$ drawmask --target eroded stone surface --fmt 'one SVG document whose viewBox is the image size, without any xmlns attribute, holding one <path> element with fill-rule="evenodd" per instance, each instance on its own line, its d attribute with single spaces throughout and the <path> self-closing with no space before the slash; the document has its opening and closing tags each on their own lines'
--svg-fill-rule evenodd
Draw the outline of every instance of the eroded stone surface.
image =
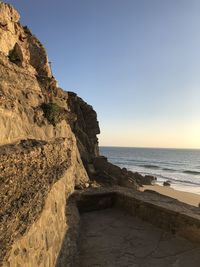
<svg viewBox="0 0 200 267">
<path fill-rule="evenodd" d="M 74 169 L 70 167 L 64 175 L 59 181 L 54 184 L 46 199 L 45 204 L 38 220 L 33 223 L 29 227 L 29 231 L 27 231 L 26 235 L 22 236 L 14 243 L 10 252 L 8 259 L 4 262 L 3 266 L 18 267 L 18 266 L 29 267 L 34 267 L 38 266 L 45 267 L 50 267 L 55 266 L 56 259 L 59 253 L 62 242 L 65 235 L 68 230 L 67 226 L 65 213 L 66 201 L 69 192 L 73 190 L 74 182 Z M 55 205 L 57 207 L 55 210 Z"/>
<path fill-rule="evenodd" d="M 24 141 L 19 144 L 2 146 L 0 152 L 0 169 L 1 175 L 0 180 L 1 184 L 0 199 L 1 204 L 0 215 L 0 242 L 1 246 L 0 257 L 0 262 L 15 239 L 23 235 L 30 226 L 38 217 L 44 207 L 45 199 L 52 186 L 59 178 L 63 176 L 65 172 L 71 165 L 71 152 L 67 143 L 70 143 L 70 140 L 58 139 L 53 142 L 49 143 L 43 141 L 31 140 Z M 38 247 L 41 237 L 38 237 Z M 48 238 L 50 238 L 50 234 L 48 234 Z"/>
<path fill-rule="evenodd" d="M 99 211 L 95 211 L 83 214 L 81 220 L 81 228 L 79 257 L 74 267 L 90 267 L 94 266 L 105 267 L 162 267 L 170 267 L 174 266 L 179 267 L 186 267 L 190 266 L 195 267 L 200 267 L 200 246 L 186 240 L 163 231 L 135 217 L 125 214 L 121 211 L 116 209 L 107 209 Z"/>
<path fill-rule="evenodd" d="M 93 163 L 93 159 L 99 155 L 98 139 L 96 135 L 100 133 L 99 123 L 98 123 L 97 119 L 97 115 L 95 111 L 91 105 L 89 105 L 82 99 L 72 92 L 68 92 L 68 99 L 67 101 L 71 111 L 75 114 L 77 118 L 73 125 L 72 129 L 77 139 L 77 143 L 81 157 L 87 169 L 89 168 L 88 164 Z"/>
<path fill-rule="evenodd" d="M 31 73 L 51 77 L 51 72 L 46 52 L 43 46 L 40 42 L 31 32 L 27 27 L 22 27 L 19 21 L 20 17 L 18 13 L 11 5 L 0 2 L 0 52 L 9 57 L 10 61 L 14 63 L 29 70 Z"/>
</svg>

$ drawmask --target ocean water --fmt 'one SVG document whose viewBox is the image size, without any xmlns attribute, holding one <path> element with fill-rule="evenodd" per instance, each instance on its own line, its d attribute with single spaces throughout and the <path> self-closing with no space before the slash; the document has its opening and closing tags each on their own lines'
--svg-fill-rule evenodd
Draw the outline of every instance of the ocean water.
<svg viewBox="0 0 200 267">
<path fill-rule="evenodd" d="M 120 167 L 124 167 L 134 172 L 138 172 L 142 174 L 146 174 L 155 175 L 157 178 L 157 183 L 161 185 L 163 184 L 163 181 L 170 180 L 171 182 L 171 187 L 176 188 L 174 189 L 185 191 L 192 192 L 200 194 L 200 150 L 180 149 L 163 149 L 141 148 L 105 147 L 100 147 L 100 153 L 108 158 L 110 162 L 119 166 Z"/>
</svg>

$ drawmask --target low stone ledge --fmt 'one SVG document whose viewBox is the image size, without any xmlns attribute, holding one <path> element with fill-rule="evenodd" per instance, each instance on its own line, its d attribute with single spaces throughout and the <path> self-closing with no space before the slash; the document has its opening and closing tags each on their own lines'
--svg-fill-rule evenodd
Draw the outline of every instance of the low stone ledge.
<svg viewBox="0 0 200 267">
<path fill-rule="evenodd" d="M 142 192 L 134 191 L 129 189 L 118 187 L 114 187 L 112 188 L 90 189 L 85 191 L 81 193 L 76 193 L 77 205 L 80 211 L 80 212 L 91 211 L 95 209 L 100 209 L 113 206 L 120 208 L 129 213 L 151 223 L 156 226 L 170 232 L 181 236 L 191 241 L 200 243 L 200 210 L 196 207 L 191 206 L 169 197 L 157 194 L 152 194 L 148 192 Z"/>
<path fill-rule="evenodd" d="M 79 236 L 81 223 L 80 219 L 80 215 L 85 212 L 92 212 L 92 211 L 115 207 L 120 209 L 132 215 L 140 218 L 151 223 L 156 226 L 164 230 L 181 236 L 191 241 L 200 243 L 200 212 L 198 208 L 182 203 L 172 198 L 157 194 L 153 194 L 149 192 L 145 192 L 133 191 L 132 189 L 120 187 L 112 187 L 108 188 L 92 188 L 81 191 L 78 190 L 73 193 L 68 200 L 66 210 L 66 215 L 68 228 L 58 257 L 56 267 L 70 267 L 74 266 L 74 261 L 76 258 L 78 251 Z"/>
<path fill-rule="evenodd" d="M 182 203 L 172 203 L 172 207 L 169 207 L 169 200 L 166 198 L 167 204 L 166 206 L 164 202 L 159 203 L 159 200 L 156 204 L 151 202 L 152 198 L 149 202 L 146 200 L 144 201 L 136 197 L 130 196 L 123 194 L 118 193 L 116 198 L 115 205 L 121 208 L 130 214 L 131 214 L 151 223 L 156 226 L 172 233 L 177 234 L 193 242 L 200 242 L 200 218 L 197 218 L 198 214 L 195 212 L 193 215 L 189 207 L 188 209 L 189 213 L 186 213 L 186 206 L 183 212 Z M 172 208 L 177 207 L 174 209 Z"/>
</svg>

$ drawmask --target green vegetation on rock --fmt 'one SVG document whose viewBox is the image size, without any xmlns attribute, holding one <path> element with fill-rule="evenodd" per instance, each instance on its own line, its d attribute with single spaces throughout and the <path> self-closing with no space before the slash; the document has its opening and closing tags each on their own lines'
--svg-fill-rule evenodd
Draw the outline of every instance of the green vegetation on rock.
<svg viewBox="0 0 200 267">
<path fill-rule="evenodd" d="M 8 57 L 11 62 L 17 64 L 20 62 L 20 59 L 18 55 L 12 50 L 9 54 Z"/>
<path fill-rule="evenodd" d="M 65 109 L 59 106 L 58 104 L 50 102 L 51 103 L 43 103 L 41 106 L 42 109 L 44 113 L 44 115 L 49 122 L 50 123 L 54 125 L 54 126 L 58 123 L 64 119 L 66 119 L 66 114 Z"/>
</svg>

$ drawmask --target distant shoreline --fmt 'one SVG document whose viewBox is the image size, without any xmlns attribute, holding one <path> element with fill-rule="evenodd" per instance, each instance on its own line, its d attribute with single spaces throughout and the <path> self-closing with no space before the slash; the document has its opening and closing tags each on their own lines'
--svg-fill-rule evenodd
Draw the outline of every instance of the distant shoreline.
<svg viewBox="0 0 200 267">
<path fill-rule="evenodd" d="M 100 152 L 107 157 L 109 161 L 118 166 L 122 168 L 124 167 L 133 172 L 137 172 L 143 175 L 151 175 L 157 177 L 156 184 L 162 186 L 164 181 L 169 181 L 171 185 L 170 187 L 176 190 L 193 193 L 200 195 L 200 164 L 198 159 L 200 158 L 200 150 L 178 149 L 164 149 L 158 148 L 154 149 L 150 148 L 138 148 L 104 147 L 100 147 Z"/>
</svg>

